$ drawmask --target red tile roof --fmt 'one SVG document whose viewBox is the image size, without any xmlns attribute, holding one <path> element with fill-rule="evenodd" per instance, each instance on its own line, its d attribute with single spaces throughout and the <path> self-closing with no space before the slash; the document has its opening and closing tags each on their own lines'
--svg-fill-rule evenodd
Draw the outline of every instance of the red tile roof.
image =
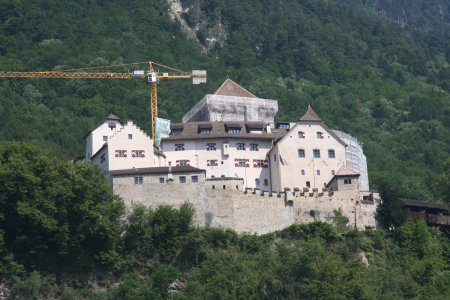
<svg viewBox="0 0 450 300">
<path fill-rule="evenodd" d="M 259 98 L 238 84 L 233 81 L 229 79 L 227 79 L 216 91 L 213 95 L 233 96 L 238 97 Z"/>
</svg>

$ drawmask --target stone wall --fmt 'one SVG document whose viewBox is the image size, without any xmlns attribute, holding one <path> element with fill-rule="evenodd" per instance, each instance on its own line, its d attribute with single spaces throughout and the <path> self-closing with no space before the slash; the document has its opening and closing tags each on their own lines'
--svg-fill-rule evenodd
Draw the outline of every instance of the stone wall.
<svg viewBox="0 0 450 300">
<path fill-rule="evenodd" d="M 359 229 L 377 226 L 375 218 L 378 205 L 380 201 L 378 194 L 361 193 L 357 190 L 349 191 L 327 191 L 323 192 L 313 191 L 290 191 L 274 193 L 265 192 L 255 189 L 247 189 L 242 193 L 242 179 L 236 178 L 215 179 L 191 184 L 180 184 L 175 181 L 164 184 L 150 182 L 142 185 L 134 185 L 120 177 L 113 177 L 114 193 L 121 196 L 128 207 L 139 202 L 152 207 L 160 205 L 169 205 L 178 207 L 187 202 L 193 204 L 195 211 L 195 223 L 199 226 L 210 226 L 220 228 L 229 228 L 239 232 L 245 232 L 261 234 L 267 233 L 282 229 L 296 223 L 307 223 L 316 220 L 332 222 L 334 210 L 341 209 L 343 214 L 349 219 L 349 226 L 355 226 Z"/>
</svg>

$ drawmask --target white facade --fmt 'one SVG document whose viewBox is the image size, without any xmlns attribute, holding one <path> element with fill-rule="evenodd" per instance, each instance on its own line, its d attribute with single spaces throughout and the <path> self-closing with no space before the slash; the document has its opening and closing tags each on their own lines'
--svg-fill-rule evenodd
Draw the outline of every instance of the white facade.
<svg viewBox="0 0 450 300">
<path fill-rule="evenodd" d="M 139 168 L 146 168 L 164 166 L 165 162 L 163 155 L 155 155 L 153 146 L 153 142 L 150 137 L 130 121 L 120 129 L 116 131 L 113 135 L 109 137 L 107 141 L 103 146 L 91 159 L 93 163 L 99 165 L 102 170 L 109 171 Z M 94 132 L 90 134 L 96 139 L 96 134 L 103 134 L 103 131 Z"/>
<path fill-rule="evenodd" d="M 207 178 L 227 177 L 242 178 L 244 181 L 244 187 L 258 188 L 266 191 L 270 190 L 270 173 L 266 156 L 272 145 L 272 139 L 233 138 L 228 138 L 177 140 L 163 139 L 161 145 L 168 162 L 173 166 L 184 165 L 186 164 L 197 168 L 206 170 Z M 181 149 L 179 145 L 183 145 Z"/>
<path fill-rule="evenodd" d="M 322 121 L 300 121 L 295 126 L 291 128 L 285 136 L 281 138 L 269 153 L 272 183 L 272 190 L 282 190 L 285 188 L 317 188 L 320 190 L 332 179 L 337 172 L 346 163 L 345 143 L 330 131 Z"/>
<path fill-rule="evenodd" d="M 113 135 L 119 130 L 123 128 L 123 126 L 118 117 L 113 115 L 109 115 L 105 121 L 90 132 L 85 136 L 86 146 L 85 155 L 85 159 L 89 160 L 93 156 L 102 148 L 105 143 L 107 143 L 109 138 Z"/>
</svg>

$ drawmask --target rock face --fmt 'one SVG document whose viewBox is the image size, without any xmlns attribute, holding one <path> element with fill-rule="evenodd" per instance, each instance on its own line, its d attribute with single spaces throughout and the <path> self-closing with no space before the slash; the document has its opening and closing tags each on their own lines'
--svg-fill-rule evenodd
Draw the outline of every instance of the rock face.
<svg viewBox="0 0 450 300">
<path fill-rule="evenodd" d="M 172 20 L 178 22 L 188 37 L 197 41 L 202 46 L 204 51 L 206 51 L 218 44 L 222 46 L 225 42 L 227 38 L 227 34 L 219 16 L 214 24 L 209 24 L 202 16 L 200 4 L 196 1 L 188 1 L 190 2 L 179 0 L 167 0 L 169 7 L 169 15 Z"/>
<path fill-rule="evenodd" d="M 1 283 L 0 286 L 0 300 L 6 299 L 10 299 L 10 291 L 9 289 L 5 284 Z"/>
<path fill-rule="evenodd" d="M 168 293 L 171 295 L 180 291 L 181 291 L 186 284 L 187 282 L 187 278 L 183 276 L 177 279 L 169 285 L 168 289 Z"/>
</svg>

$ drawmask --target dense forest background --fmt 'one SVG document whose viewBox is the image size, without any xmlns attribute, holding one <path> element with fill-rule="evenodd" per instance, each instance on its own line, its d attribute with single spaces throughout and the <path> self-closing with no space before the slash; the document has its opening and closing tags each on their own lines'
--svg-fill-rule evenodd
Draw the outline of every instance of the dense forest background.
<svg viewBox="0 0 450 300">
<path fill-rule="evenodd" d="M 346 227 L 347 220 L 336 212 L 334 225 L 318 223 L 296 226 L 265 236 L 237 235 L 233 232 L 192 226 L 192 209 L 187 205 L 177 211 L 167 206 L 152 210 L 140 206 L 125 212 L 122 201 L 113 195 L 99 171 L 89 164 L 66 164 L 67 160 L 84 154 L 83 135 L 111 113 L 135 122 L 149 131 L 149 90 L 144 82 L 129 80 L 0 79 L 0 262 L 0 294 L 6 290 L 14 298 L 110 299 L 271 298 L 345 299 L 418 298 L 449 299 L 450 246 L 447 238 L 422 223 L 398 224 L 393 231 L 375 230 L 355 232 Z M 361 141 L 368 159 L 371 188 L 382 190 L 385 204 L 381 215 L 399 222 L 398 197 L 450 202 L 450 2 L 438 0 L 327 0 L 284 0 L 184 0 L 174 11 L 165 0 L 144 1 L 92 0 L 65 1 L 51 0 L 0 0 L 0 71 L 35 71 L 85 68 L 151 60 L 184 70 L 208 69 L 208 84 L 194 87 L 188 81 L 163 82 L 159 87 L 159 116 L 176 121 L 206 93 L 212 93 L 228 76 L 260 97 L 279 100 L 278 121 L 296 121 L 310 103 L 329 126 L 349 133 Z M 170 296 L 167 287 L 175 282 L 173 289 L 182 291 Z M 112 71 L 132 71 L 129 67 L 107 68 Z"/>
<path fill-rule="evenodd" d="M 188 12 L 182 14 L 188 25 L 197 29 L 198 41 L 186 38 L 178 23 L 170 21 L 167 4 L 163 1 L 34 1 L 26 4 L 22 1 L 1 1 L 1 19 L 0 63 L 2 70 L 57 70 L 140 61 L 151 59 L 174 67 L 204 69 L 209 70 L 209 85 L 201 87 L 192 86 L 187 82 L 164 82 L 160 88 L 160 116 L 177 121 L 203 94 L 213 91 L 228 76 L 261 97 L 278 99 L 280 104 L 279 120 L 296 120 L 304 111 L 307 103 L 312 103 L 328 125 L 356 136 L 363 143 L 368 158 L 371 183 L 375 189 L 381 181 L 395 177 L 404 196 L 425 199 L 440 199 L 438 177 L 443 171 L 443 162 L 448 158 L 450 141 L 449 56 L 448 4 L 440 10 L 441 1 L 420 1 L 420 6 L 380 0 L 376 5 L 368 1 L 338 1 L 352 6 L 342 5 L 334 1 L 204 1 L 182 1 Z M 30 140 L 50 148 L 57 156 L 69 158 L 83 153 L 82 135 L 112 111 L 124 119 L 133 119 L 144 128 L 149 128 L 148 88 L 141 82 L 113 80 L 35 80 L 3 79 L 0 86 L 2 98 L 0 113 L 2 120 L 0 138 L 4 140 Z M 378 12 L 383 11 L 394 17 L 404 8 L 413 27 L 403 27 Z M 216 36 L 218 41 L 211 46 L 207 42 Z M 206 52 L 201 51 L 203 45 L 210 49 Z"/>
<path fill-rule="evenodd" d="M 166 1 L 64 1 L 41 0 L 31 2 L 1 0 L 0 5 L 0 69 L 18 71 L 71 69 L 152 60 L 182 69 L 208 69 L 208 85 L 192 86 L 188 81 L 164 82 L 159 87 L 160 116 L 176 121 L 205 94 L 213 92 L 228 76 L 262 98 L 279 99 L 278 121 L 295 120 L 304 113 L 308 103 L 312 103 L 319 114 L 330 127 L 350 133 L 363 143 L 368 160 L 371 188 L 378 188 L 385 183 L 394 182 L 405 198 L 439 200 L 443 198 L 439 183 L 443 172 L 443 162 L 449 157 L 450 133 L 450 71 L 449 4 L 445 1 L 324 1 L 198 0 L 180 1 L 182 9 L 180 16 L 187 24 L 184 28 L 170 18 L 171 12 Z M 66 159 L 84 154 L 82 136 L 111 112 L 125 120 L 130 118 L 149 131 L 148 87 L 143 82 L 121 80 L 1 79 L 0 84 L 0 140 L 28 140 L 49 149 L 57 156 Z M 408 26 L 403 26 L 396 21 L 400 10 L 408 19 Z M 196 38 L 190 40 L 185 33 L 189 28 L 195 32 Z M 111 71 L 131 71 L 130 68 L 112 68 Z"/>
</svg>

